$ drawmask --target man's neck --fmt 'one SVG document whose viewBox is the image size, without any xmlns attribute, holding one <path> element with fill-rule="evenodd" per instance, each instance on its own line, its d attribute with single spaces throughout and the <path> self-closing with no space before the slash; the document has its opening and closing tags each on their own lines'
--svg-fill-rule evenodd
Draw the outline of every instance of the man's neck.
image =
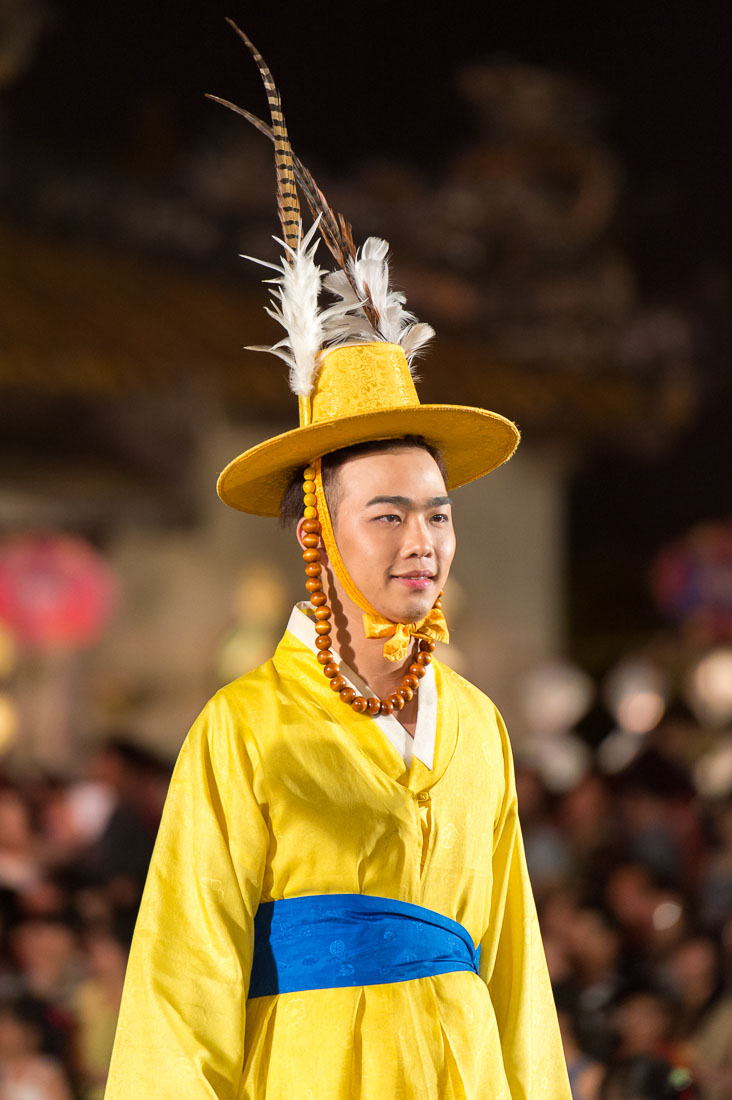
<svg viewBox="0 0 732 1100">
<path fill-rule="evenodd" d="M 405 662 L 392 662 L 383 657 L 384 639 L 366 637 L 363 628 L 363 612 L 341 589 L 334 581 L 332 571 L 327 564 L 323 574 L 323 584 L 333 616 L 333 644 L 341 659 L 361 677 L 379 698 L 384 699 L 397 690 L 416 652 L 416 642 Z M 413 736 L 416 723 L 417 696 L 395 716 Z"/>
</svg>

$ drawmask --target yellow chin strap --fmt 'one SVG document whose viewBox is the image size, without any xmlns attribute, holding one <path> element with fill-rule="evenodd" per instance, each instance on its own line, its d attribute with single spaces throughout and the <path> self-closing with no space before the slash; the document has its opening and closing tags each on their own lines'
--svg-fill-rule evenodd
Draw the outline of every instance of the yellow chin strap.
<svg viewBox="0 0 732 1100">
<path fill-rule="evenodd" d="M 395 623 L 385 618 L 371 606 L 352 581 L 337 546 L 322 481 L 321 460 L 317 459 L 312 465 L 316 472 L 315 480 L 318 517 L 321 527 L 321 536 L 333 571 L 345 593 L 363 612 L 363 625 L 366 638 L 386 638 L 383 652 L 386 659 L 393 662 L 403 662 L 408 656 L 414 638 L 422 638 L 437 642 L 449 643 L 449 633 L 444 615 L 439 607 L 433 607 L 426 617 L 416 623 Z"/>
</svg>

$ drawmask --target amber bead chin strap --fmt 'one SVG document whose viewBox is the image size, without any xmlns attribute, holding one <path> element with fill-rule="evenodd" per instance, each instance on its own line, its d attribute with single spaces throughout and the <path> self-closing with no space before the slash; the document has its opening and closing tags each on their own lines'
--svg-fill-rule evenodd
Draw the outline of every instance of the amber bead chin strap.
<svg viewBox="0 0 732 1100">
<path fill-rule="evenodd" d="M 346 705 L 356 712 L 374 716 L 391 714 L 400 711 L 417 693 L 420 681 L 432 659 L 435 643 L 426 639 L 420 639 L 418 655 L 402 679 L 400 687 L 385 699 L 358 695 L 355 689 L 348 686 L 332 651 L 331 625 L 332 613 L 322 586 L 319 543 L 321 527 L 318 517 L 315 478 L 315 470 L 308 466 L 304 472 L 303 491 L 304 495 L 303 556 L 307 577 L 306 586 L 311 604 L 315 607 L 317 658 L 332 689 Z"/>
</svg>

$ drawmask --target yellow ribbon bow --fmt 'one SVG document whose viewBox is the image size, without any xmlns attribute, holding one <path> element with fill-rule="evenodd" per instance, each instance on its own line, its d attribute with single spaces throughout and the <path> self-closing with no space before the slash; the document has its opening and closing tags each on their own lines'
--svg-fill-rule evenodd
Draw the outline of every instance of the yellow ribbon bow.
<svg viewBox="0 0 732 1100">
<path fill-rule="evenodd" d="M 414 638 L 423 638 L 434 641 L 449 642 L 449 633 L 444 615 L 440 608 L 433 608 L 423 620 L 415 624 L 394 623 L 377 614 L 364 613 L 363 622 L 366 638 L 386 638 L 383 652 L 386 659 L 393 662 L 403 662 L 408 656 L 410 647 Z"/>
<path fill-rule="evenodd" d="M 387 619 L 372 607 L 352 581 L 338 549 L 323 486 L 320 459 L 314 461 L 318 518 L 321 525 L 321 536 L 334 572 L 347 595 L 363 612 L 363 627 L 367 638 L 386 638 L 383 652 L 386 659 L 392 662 L 403 662 L 407 657 L 414 637 L 449 643 L 449 633 L 444 615 L 440 608 L 433 607 L 425 618 L 416 623 L 396 623 Z"/>
</svg>

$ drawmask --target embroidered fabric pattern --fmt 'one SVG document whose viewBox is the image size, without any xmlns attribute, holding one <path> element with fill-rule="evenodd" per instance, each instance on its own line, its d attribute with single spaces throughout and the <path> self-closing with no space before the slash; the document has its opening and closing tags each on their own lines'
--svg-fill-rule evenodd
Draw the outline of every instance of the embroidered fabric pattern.
<svg viewBox="0 0 732 1100">
<path fill-rule="evenodd" d="M 403 351 L 400 347 L 378 342 L 372 346 L 366 345 L 339 348 L 325 354 L 312 397 L 312 415 L 314 420 L 320 421 L 372 412 L 376 408 L 398 408 L 419 406 L 419 399 L 407 365 Z"/>
</svg>

